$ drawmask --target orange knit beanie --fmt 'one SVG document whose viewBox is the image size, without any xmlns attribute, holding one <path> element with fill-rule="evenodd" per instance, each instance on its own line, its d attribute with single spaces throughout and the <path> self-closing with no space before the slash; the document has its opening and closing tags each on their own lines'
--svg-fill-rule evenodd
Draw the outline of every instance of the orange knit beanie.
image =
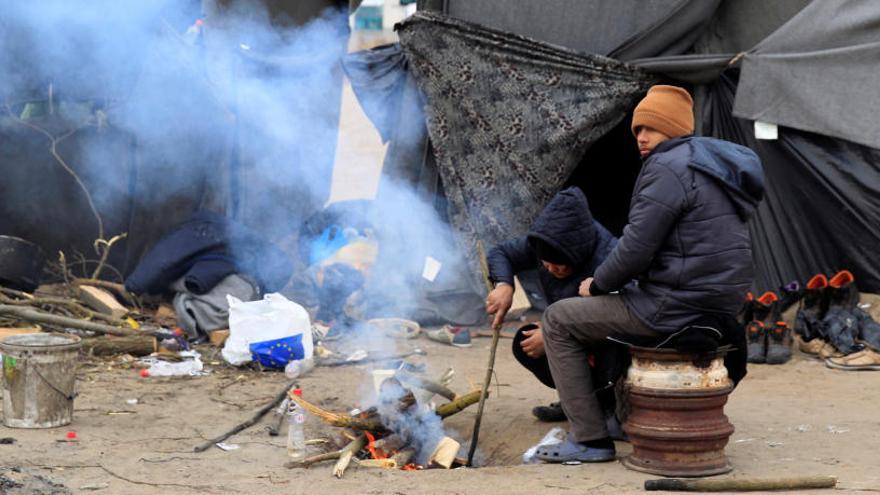
<svg viewBox="0 0 880 495">
<path fill-rule="evenodd" d="M 655 85 L 650 88 L 647 94 L 636 107 L 633 114 L 631 129 L 635 136 L 637 127 L 644 126 L 652 128 L 672 138 L 688 135 L 694 132 L 693 100 L 688 92 L 680 87 L 665 85 Z"/>
</svg>

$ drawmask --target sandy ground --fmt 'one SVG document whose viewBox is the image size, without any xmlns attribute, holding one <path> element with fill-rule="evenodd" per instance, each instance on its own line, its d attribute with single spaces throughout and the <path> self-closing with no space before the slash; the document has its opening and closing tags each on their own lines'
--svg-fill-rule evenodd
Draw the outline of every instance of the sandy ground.
<svg viewBox="0 0 880 495">
<path fill-rule="evenodd" d="M 639 493 L 650 476 L 627 470 L 619 462 L 578 466 L 521 465 L 521 455 L 553 426 L 539 423 L 529 414 L 532 407 L 554 400 L 555 392 L 544 387 L 516 363 L 509 350 L 510 340 L 503 340 L 497 362 L 497 380 L 487 405 L 480 440 L 480 458 L 486 466 L 478 469 L 428 470 L 417 472 L 388 471 L 351 467 L 342 480 L 331 477 L 332 462 L 305 469 L 285 469 L 284 437 L 270 437 L 265 430 L 265 421 L 227 440 L 240 448 L 226 452 L 216 447 L 196 455 L 192 447 L 242 421 L 278 393 L 287 381 L 282 373 L 232 369 L 205 352 L 210 375 L 192 378 L 140 378 L 135 370 L 117 360 L 84 362 L 80 369 L 73 424 L 60 428 L 41 430 L 0 428 L 0 437 L 15 437 L 15 444 L 2 445 L 1 493 L 68 493 L 47 483 L 54 480 L 72 493 L 301 493 L 306 494 L 515 493 Z M 753 366 L 748 377 L 732 395 L 726 411 L 736 429 L 727 450 L 737 478 L 827 474 L 839 476 L 842 491 L 880 491 L 880 373 L 849 373 L 827 369 L 822 363 L 799 355 L 785 366 Z M 331 201 L 372 197 L 377 186 L 384 146 L 357 105 L 350 88 L 346 88 Z M 415 361 L 425 364 L 431 377 L 452 366 L 457 374 L 450 388 L 460 393 L 479 387 L 484 377 L 489 339 L 476 339 L 473 348 L 461 349 L 421 340 L 397 342 L 398 351 L 417 346 L 429 352 Z M 369 388 L 369 365 L 319 369 L 300 380 L 306 397 L 329 409 L 342 412 L 363 404 L 364 390 Z M 469 439 L 476 406 L 446 420 L 447 434 L 460 439 Z M 333 435 L 333 429 L 311 421 L 307 429 L 309 439 Z M 28 481 L 30 488 L 21 489 L 2 484 L 5 479 Z M 618 456 L 626 455 L 631 447 L 620 442 Z M 76 431 L 77 441 L 66 441 L 67 431 Z M 361 40 L 361 44 L 378 44 L 377 40 Z"/>
<path fill-rule="evenodd" d="M 331 477 L 332 461 L 305 469 L 285 469 L 284 437 L 269 437 L 263 422 L 227 440 L 240 448 L 226 452 L 216 447 L 196 455 L 192 447 L 247 418 L 285 385 L 282 373 L 234 369 L 215 363 L 209 376 L 178 378 L 140 378 L 135 369 L 127 369 L 117 361 L 88 362 L 80 368 L 74 422 L 69 426 L 44 430 L 3 428 L 0 436 L 16 438 L 13 445 L 0 445 L 5 472 L 13 466 L 24 470 L 18 476 L 38 475 L 62 484 L 75 493 L 370 493 L 554 493 L 558 492 L 639 493 L 647 475 L 625 469 L 619 462 L 577 466 L 521 465 L 521 454 L 552 426 L 532 419 L 530 408 L 554 400 L 554 392 L 542 386 L 515 362 L 509 350 L 510 340 L 503 340 L 497 359 L 497 382 L 488 401 L 479 444 L 481 457 L 487 468 L 406 472 L 351 467 L 342 480 Z M 726 412 L 736 429 L 726 450 L 738 478 L 827 474 L 838 476 L 845 491 L 880 490 L 880 473 L 877 469 L 880 449 L 880 397 L 880 373 L 834 371 L 815 360 L 799 355 L 783 366 L 757 365 L 731 397 Z M 398 351 L 418 346 L 429 354 L 414 361 L 427 364 L 429 377 L 453 366 L 456 376 L 450 387 L 461 394 L 482 382 L 490 339 L 475 339 L 473 348 L 460 349 L 421 339 L 398 342 Z M 300 380 L 305 396 L 332 410 L 343 412 L 359 405 L 370 380 L 370 365 L 318 369 Z M 475 406 L 445 421 L 448 435 L 461 439 L 469 438 Z M 307 426 L 307 438 L 331 436 L 334 430 L 311 419 Z M 628 444 L 618 443 L 619 457 L 631 452 Z M 76 442 L 64 441 L 69 430 L 77 433 Z"/>
</svg>

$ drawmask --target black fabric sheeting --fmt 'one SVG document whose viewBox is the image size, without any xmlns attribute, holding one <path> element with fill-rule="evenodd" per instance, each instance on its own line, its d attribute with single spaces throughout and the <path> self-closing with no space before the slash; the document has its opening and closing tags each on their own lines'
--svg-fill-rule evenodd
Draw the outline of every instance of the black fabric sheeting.
<svg viewBox="0 0 880 495">
<path fill-rule="evenodd" d="M 880 223 L 880 150 L 826 136 L 780 127 L 778 141 L 755 140 L 752 122 L 735 117 L 730 113 L 736 88 L 737 71 L 731 70 L 710 87 L 704 115 L 704 134 L 747 145 L 758 154 L 764 166 L 766 190 L 765 197 L 750 225 L 756 271 L 756 292 L 773 290 L 793 280 L 803 283 L 817 273 L 833 274 L 842 268 L 853 272 L 860 291 L 880 292 L 880 232 L 877 228 Z"/>
<path fill-rule="evenodd" d="M 694 37 L 699 34 L 698 26 L 705 21 L 721 0 L 614 0 L 506 0 L 502 3 L 495 0 L 445 0 L 441 3 L 425 2 L 425 7 L 441 11 L 446 15 L 492 28 L 522 35 L 547 43 L 565 47 L 579 52 L 606 55 L 623 45 L 627 45 L 627 51 L 635 53 L 668 54 L 687 47 L 689 42 L 680 42 L 683 38 Z"/>
</svg>

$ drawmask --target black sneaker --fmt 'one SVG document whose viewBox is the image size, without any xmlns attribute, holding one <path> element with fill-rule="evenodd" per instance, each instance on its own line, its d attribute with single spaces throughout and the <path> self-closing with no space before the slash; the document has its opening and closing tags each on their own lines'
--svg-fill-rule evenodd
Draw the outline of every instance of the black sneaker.
<svg viewBox="0 0 880 495">
<path fill-rule="evenodd" d="M 559 402 L 554 402 L 547 406 L 537 406 L 532 409 L 532 413 L 539 421 L 546 422 L 558 422 L 565 421 L 567 418 Z"/>
</svg>

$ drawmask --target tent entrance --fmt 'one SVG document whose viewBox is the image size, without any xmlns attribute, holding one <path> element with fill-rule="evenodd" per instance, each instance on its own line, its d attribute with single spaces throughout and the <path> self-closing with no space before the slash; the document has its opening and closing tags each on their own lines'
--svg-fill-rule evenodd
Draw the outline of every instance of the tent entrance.
<svg viewBox="0 0 880 495">
<path fill-rule="evenodd" d="M 593 216 L 616 236 L 620 236 L 627 221 L 632 191 L 641 166 L 641 161 L 636 143 L 630 130 L 631 112 L 620 123 L 594 143 L 585 153 L 577 167 L 566 182 L 565 186 L 576 186 L 583 190 L 588 199 Z"/>
</svg>

